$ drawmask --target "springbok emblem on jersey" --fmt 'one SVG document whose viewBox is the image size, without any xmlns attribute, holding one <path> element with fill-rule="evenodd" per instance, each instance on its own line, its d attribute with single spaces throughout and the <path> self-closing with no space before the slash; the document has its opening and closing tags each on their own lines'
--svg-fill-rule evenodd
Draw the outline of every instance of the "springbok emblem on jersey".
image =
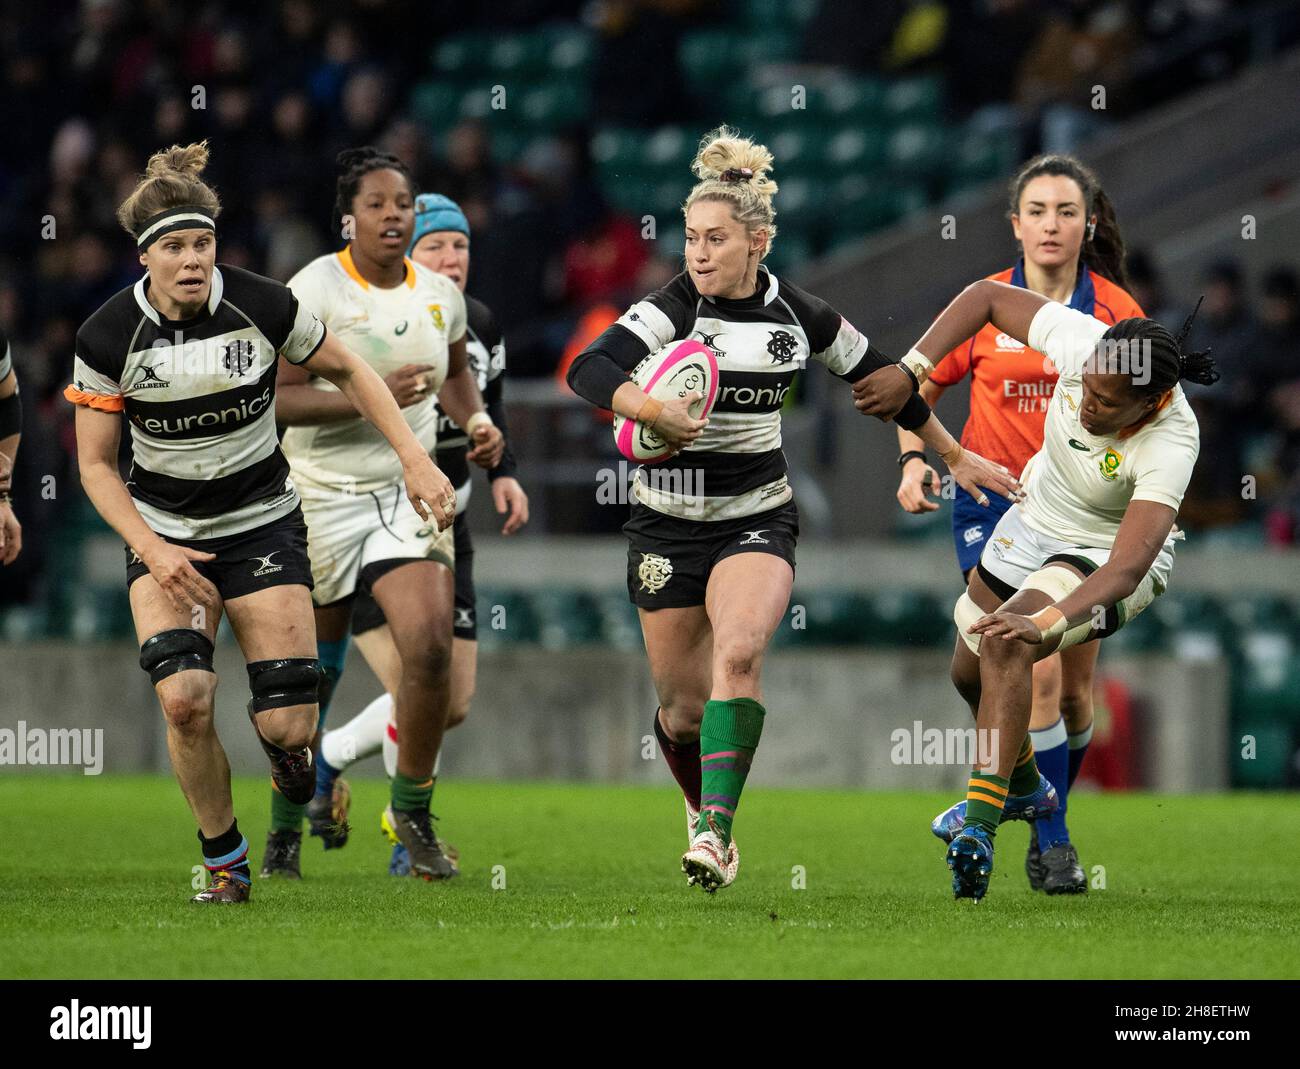
<svg viewBox="0 0 1300 1069">
<path fill-rule="evenodd" d="M 767 352 L 773 357 L 773 362 L 782 365 L 790 363 L 794 358 L 798 346 L 797 339 L 789 332 L 782 330 L 769 331 L 770 337 L 767 347 Z"/>
<path fill-rule="evenodd" d="M 434 303 L 427 306 L 435 325 L 438 330 L 443 331 L 447 330 L 441 304 Z"/>
<path fill-rule="evenodd" d="M 673 570 L 670 559 L 660 555 L 651 553 L 643 553 L 641 563 L 638 569 L 638 576 L 642 584 L 641 589 L 653 595 L 660 591 L 671 578 Z"/>
<path fill-rule="evenodd" d="M 253 362 L 256 350 L 253 341 L 241 339 L 227 343 L 223 348 L 222 364 L 232 378 L 238 374 L 241 378 L 251 366 Z"/>
<path fill-rule="evenodd" d="M 1118 478 L 1118 470 L 1124 456 L 1112 448 L 1108 448 L 1099 462 L 1099 469 L 1103 478 L 1107 481 L 1112 482 Z"/>
</svg>

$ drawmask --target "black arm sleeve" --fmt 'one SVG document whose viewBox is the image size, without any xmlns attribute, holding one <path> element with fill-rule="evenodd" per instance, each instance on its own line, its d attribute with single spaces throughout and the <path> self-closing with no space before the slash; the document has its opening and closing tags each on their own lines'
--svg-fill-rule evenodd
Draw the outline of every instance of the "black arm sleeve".
<svg viewBox="0 0 1300 1069">
<path fill-rule="evenodd" d="M 930 418 L 932 411 L 930 407 L 918 393 L 914 392 L 894 418 L 894 422 L 905 430 L 913 431 L 921 426 Z M 847 382 L 852 383 L 880 368 L 895 364 L 873 346 L 869 345 L 867 351 L 855 367 L 839 377 Z"/>
<path fill-rule="evenodd" d="M 615 323 L 608 328 L 574 359 L 567 373 L 567 382 L 574 392 L 598 407 L 611 409 L 613 395 L 622 384 L 630 380 L 628 373 L 650 353 L 647 345 L 627 328 Z"/>
<path fill-rule="evenodd" d="M 15 390 L 13 394 L 4 398 L 0 398 L 0 440 L 21 433 L 22 411 L 19 391 Z"/>
<path fill-rule="evenodd" d="M 484 399 L 487 412 L 502 434 L 504 442 L 504 450 L 498 465 L 488 472 L 488 479 L 492 481 L 504 477 L 513 477 L 517 469 L 517 461 L 513 454 L 507 424 L 507 417 L 502 395 L 502 381 L 505 375 L 499 374 L 487 382 L 484 392 Z"/>
</svg>

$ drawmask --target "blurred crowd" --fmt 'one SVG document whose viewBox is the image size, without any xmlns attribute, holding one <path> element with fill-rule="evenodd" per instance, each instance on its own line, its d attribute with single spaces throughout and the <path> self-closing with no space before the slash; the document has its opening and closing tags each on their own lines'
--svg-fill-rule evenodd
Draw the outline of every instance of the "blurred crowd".
<svg viewBox="0 0 1300 1069">
<path fill-rule="evenodd" d="M 20 467 L 71 479 L 71 410 L 56 399 L 68 375 L 76 327 L 107 298 L 140 274 L 132 243 L 116 224 L 115 211 L 153 150 L 207 136 L 214 147 L 208 176 L 223 198 L 219 259 L 285 280 L 306 261 L 340 246 L 333 231 L 334 157 L 344 147 L 375 143 L 407 159 L 421 186 L 459 199 L 473 228 L 472 291 L 494 308 L 508 335 L 513 376 L 550 376 L 634 296 L 663 283 L 676 268 L 650 251 L 635 221 L 611 210 L 593 173 L 588 122 L 553 130 L 514 158 L 494 147 L 487 124 L 469 119 L 434 129 L 412 117 L 410 90 L 431 75 L 434 47 L 448 33 L 569 20 L 590 27 L 595 40 L 593 105 L 602 122 L 635 127 L 703 119 L 705 103 L 685 94 L 676 48 L 686 30 L 727 24 L 740 0 L 497 0 L 489 7 L 435 0 L 289 0 L 255 5 L 229 0 L 182 6 L 162 0 L 51 0 L 22 9 L 9 5 L 0 21 L 0 93 L 8 120 L 0 158 L 0 324 L 12 340 L 29 414 Z M 801 0 L 809 16 L 802 24 L 800 60 L 886 74 L 943 69 L 955 110 L 1020 130 L 1026 152 L 1076 139 L 1095 118 L 1071 105 L 1081 87 L 1103 80 L 1113 94 L 1139 78 L 1143 93 L 1120 93 L 1107 113 L 1123 115 L 1130 100 L 1158 101 L 1165 79 L 1171 92 L 1229 72 L 1244 59 L 1216 45 L 1183 50 L 1177 72 L 1141 60 L 1152 42 L 1196 40 L 1197 29 L 1259 5 L 1212 0 L 956 0 L 947 4 L 917 0 Z M 1295 275 L 1282 270 L 1250 283 L 1228 265 L 1219 265 L 1194 337 L 1244 356 L 1231 366 L 1231 387 L 1198 402 L 1217 445 L 1260 472 L 1260 493 L 1300 495 L 1284 475 L 1300 447 L 1300 380 L 1294 372 L 1297 307 Z M 1202 464 L 1203 523 L 1235 523 L 1241 502 L 1214 480 L 1237 466 Z M 1293 538 L 1294 521 L 1278 521 L 1276 537 Z"/>
</svg>

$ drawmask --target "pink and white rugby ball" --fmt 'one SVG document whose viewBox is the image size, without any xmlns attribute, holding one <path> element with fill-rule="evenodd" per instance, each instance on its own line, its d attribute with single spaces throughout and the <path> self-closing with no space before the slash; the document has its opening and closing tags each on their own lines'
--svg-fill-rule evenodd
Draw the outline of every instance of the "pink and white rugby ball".
<svg viewBox="0 0 1300 1069">
<path fill-rule="evenodd" d="M 710 349 L 698 341 L 688 340 L 671 343 L 646 357 L 632 372 L 631 380 L 650 396 L 665 403 L 697 391 L 702 397 L 688 409 L 691 415 L 698 419 L 706 417 L 712 409 L 717 395 L 719 374 L 716 357 Z M 671 453 L 663 439 L 650 428 L 629 418 L 616 415 L 613 427 L 616 445 L 621 453 L 630 460 L 638 462 L 653 462 L 666 458 Z"/>
</svg>

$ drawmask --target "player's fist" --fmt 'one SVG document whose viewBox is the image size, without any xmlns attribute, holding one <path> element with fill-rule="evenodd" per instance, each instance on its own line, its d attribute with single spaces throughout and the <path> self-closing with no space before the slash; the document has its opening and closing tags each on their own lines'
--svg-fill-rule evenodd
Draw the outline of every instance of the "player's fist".
<svg viewBox="0 0 1300 1069">
<path fill-rule="evenodd" d="M 892 420 L 906 403 L 914 392 L 911 377 L 898 365 L 890 365 L 878 369 L 852 385 L 855 408 L 864 414 L 874 416 L 882 420 Z"/>
<path fill-rule="evenodd" d="M 454 522 L 456 510 L 456 491 L 446 476 L 427 455 L 422 454 L 405 466 L 404 475 L 408 500 L 421 519 L 427 520 L 432 516 L 441 532 Z"/>
<path fill-rule="evenodd" d="M 896 497 L 901 505 L 908 513 L 917 514 L 938 510 L 938 503 L 928 500 L 927 493 L 933 494 L 937 499 L 940 495 L 940 480 L 935 470 L 918 457 L 912 457 L 904 467 Z"/>
<path fill-rule="evenodd" d="M 433 365 L 406 364 L 386 376 L 384 380 L 399 407 L 403 409 L 428 397 L 428 374 L 434 370 Z"/>
<path fill-rule="evenodd" d="M 697 391 L 692 391 L 681 397 L 674 398 L 666 402 L 651 427 L 672 449 L 674 453 L 679 452 L 697 439 L 708 424 L 708 419 L 695 419 L 689 412 L 690 407 L 700 400 L 703 395 Z"/>
</svg>

